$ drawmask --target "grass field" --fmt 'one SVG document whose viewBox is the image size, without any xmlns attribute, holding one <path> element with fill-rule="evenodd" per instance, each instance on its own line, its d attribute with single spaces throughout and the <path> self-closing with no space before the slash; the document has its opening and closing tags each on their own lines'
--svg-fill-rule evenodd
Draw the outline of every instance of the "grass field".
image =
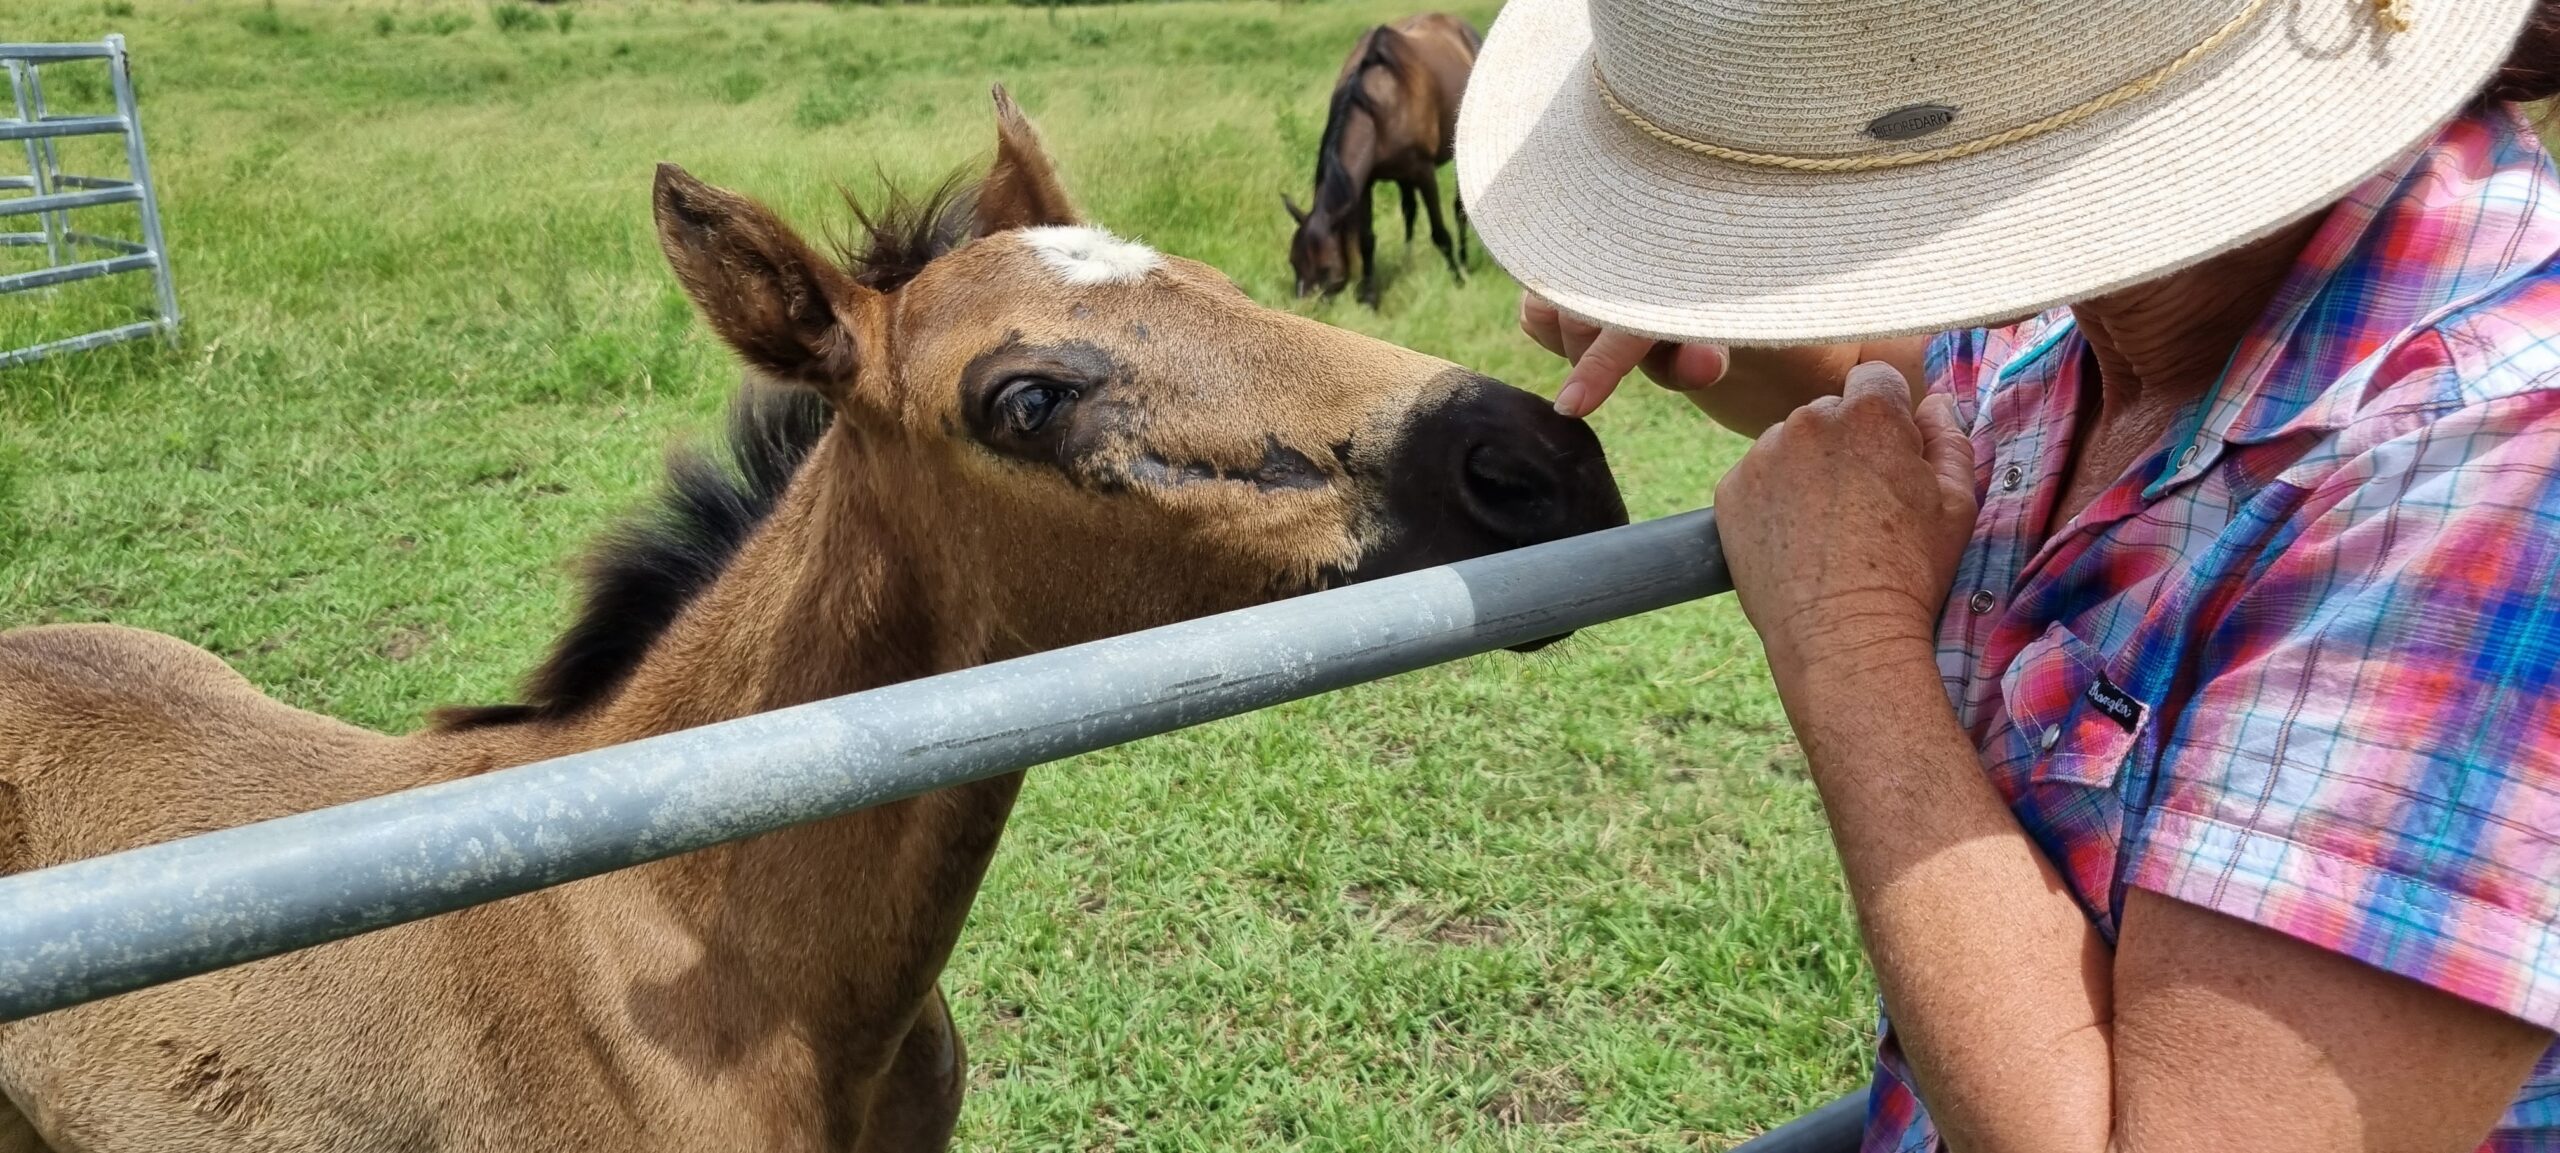
<svg viewBox="0 0 2560 1153">
<path fill-rule="evenodd" d="M 500 699 L 545 646 L 574 596 L 566 558 L 652 484 L 665 447 L 710 432 L 736 374 L 680 298 L 649 240 L 648 173 L 661 158 L 769 200 L 809 228 L 840 221 L 833 185 L 927 179 L 984 154 L 989 80 L 1005 80 L 1041 124 L 1086 206 L 1105 223 L 1221 267 L 1263 301 L 1288 305 L 1281 191 L 1304 191 L 1328 79 L 1358 29 L 1403 10 L 1364 0 L 1047 9 L 582 2 L 554 9 L 359 0 L 11 0 L 0 40 L 130 37 L 188 327 L 181 350 L 134 345 L 0 373 L 0 625 L 111 619 L 204 643 L 287 702 L 396 730 L 438 703 Z M 961 1134 L 966 1149 L 1662 1149 L 1724 1146 L 1855 1084 L 1869 1042 L 1869 989 L 1817 807 L 1740 616 L 1728 600 L 1616 623 L 1532 658 L 1483 658 L 1038 771 L 949 975 L 977 1081 Z M 1487 264 L 1460 290 L 1428 247 L 1388 241 L 1384 310 L 1305 305 L 1310 313 L 1546 390 L 1558 371 L 1511 326 L 1515 288 Z M 1696 506 L 1742 444 L 1642 389 L 1596 418 L 1639 517 Z M 0 347 L 130 313 L 148 299 L 138 280 L 0 300 Z M 57 97 L 102 98 L 61 69 Z"/>
</svg>

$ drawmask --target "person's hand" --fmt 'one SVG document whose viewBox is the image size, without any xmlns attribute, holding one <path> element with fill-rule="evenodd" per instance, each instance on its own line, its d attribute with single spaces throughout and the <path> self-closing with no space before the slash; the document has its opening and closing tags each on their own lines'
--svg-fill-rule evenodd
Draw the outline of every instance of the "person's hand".
<svg viewBox="0 0 2560 1153">
<path fill-rule="evenodd" d="M 1599 326 L 1566 314 L 1533 293 L 1524 293 L 1520 305 L 1520 326 L 1532 340 L 1573 365 L 1555 401 L 1558 413 L 1579 418 L 1597 409 L 1610 396 L 1629 371 L 1641 367 L 1655 382 L 1672 391 L 1692 392 L 1709 388 L 1724 377 L 1730 360 L 1721 346 L 1670 344 Z"/>
<path fill-rule="evenodd" d="M 1717 486 L 1715 508 L 1723 548 L 1743 609 L 1761 638 L 1782 691 L 1808 671 L 1844 659 L 1850 670 L 1891 650 L 1926 654 L 1976 514 L 1972 446 L 1946 395 L 1931 395 L 1915 409 L 1903 375 L 1888 365 L 1869 361 L 1850 370 L 1843 396 L 1815 399 L 1767 430 Z"/>
</svg>

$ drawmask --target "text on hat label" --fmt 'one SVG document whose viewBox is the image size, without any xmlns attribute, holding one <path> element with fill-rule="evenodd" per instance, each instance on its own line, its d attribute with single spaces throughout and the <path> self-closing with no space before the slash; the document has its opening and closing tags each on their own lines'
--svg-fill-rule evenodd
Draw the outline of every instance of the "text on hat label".
<svg viewBox="0 0 2560 1153">
<path fill-rule="evenodd" d="M 1951 124 L 1958 112 L 1954 107 L 1938 104 L 1915 104 L 1890 111 L 1870 122 L 1866 128 L 1867 134 L 1879 140 L 1900 141 L 1915 139 L 1936 133 Z"/>
</svg>

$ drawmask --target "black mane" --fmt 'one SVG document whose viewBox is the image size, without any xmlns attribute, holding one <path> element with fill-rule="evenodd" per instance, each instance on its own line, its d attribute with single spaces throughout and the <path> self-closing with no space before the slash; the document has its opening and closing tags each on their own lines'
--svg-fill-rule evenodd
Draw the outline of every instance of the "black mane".
<svg viewBox="0 0 2560 1153">
<path fill-rule="evenodd" d="M 653 505 L 607 534 L 585 564 L 586 590 L 578 616 L 524 686 L 526 703 L 436 710 L 431 725 L 449 731 L 575 716 L 601 704 L 622 685 L 687 606 L 713 584 L 777 505 L 799 468 L 833 422 L 832 406 L 810 389 L 749 383 L 731 402 L 725 462 L 691 450 L 672 455 L 664 489 Z M 890 192 L 876 210 L 847 195 L 859 235 L 837 244 L 840 258 L 857 283 L 892 292 L 969 237 L 973 198 L 954 177 L 917 199 Z"/>
<path fill-rule="evenodd" d="M 1357 63 L 1346 72 L 1330 98 L 1328 116 L 1319 145 L 1312 212 L 1337 211 L 1357 197 L 1358 191 L 1340 156 L 1342 136 L 1353 111 L 1368 113 L 1375 122 L 1380 113 L 1368 96 L 1363 81 L 1367 72 L 1376 67 L 1398 68 L 1399 60 L 1395 46 L 1400 37 L 1390 26 L 1379 25 L 1364 36 L 1362 52 Z"/>
</svg>

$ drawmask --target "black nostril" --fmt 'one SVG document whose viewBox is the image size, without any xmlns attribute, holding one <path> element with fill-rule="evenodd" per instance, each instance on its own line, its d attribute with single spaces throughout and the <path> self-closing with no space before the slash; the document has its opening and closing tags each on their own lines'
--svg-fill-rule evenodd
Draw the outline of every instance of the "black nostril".
<svg viewBox="0 0 2560 1153">
<path fill-rule="evenodd" d="M 1453 381 L 1446 395 L 1412 415 L 1383 474 L 1383 544 L 1366 552 L 1351 579 L 1372 579 L 1624 524 L 1627 517 L 1597 437 L 1584 422 L 1558 415 L 1547 400 L 1481 376 Z"/>
<path fill-rule="evenodd" d="M 1497 499 L 1533 499 L 1549 481 L 1521 456 L 1501 445 L 1488 444 L 1476 446 L 1467 453 L 1465 465 L 1470 486 L 1478 492 Z"/>
<path fill-rule="evenodd" d="M 1470 447 L 1464 455 L 1462 492 L 1465 509 L 1484 527 L 1505 536 L 1521 539 L 1543 538 L 1554 533 L 1565 512 L 1560 480 L 1554 469 L 1519 446 L 1503 441 L 1491 441 Z"/>
</svg>

